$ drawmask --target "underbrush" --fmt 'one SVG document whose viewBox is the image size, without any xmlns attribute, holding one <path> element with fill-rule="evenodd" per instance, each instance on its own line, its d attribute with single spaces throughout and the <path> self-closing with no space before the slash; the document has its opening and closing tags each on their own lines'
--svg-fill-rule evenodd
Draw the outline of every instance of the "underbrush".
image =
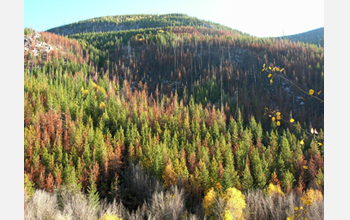
<svg viewBox="0 0 350 220">
<path fill-rule="evenodd" d="M 149 173 L 142 169 L 140 164 L 131 164 L 125 171 L 124 177 L 124 182 L 120 187 L 120 198 L 115 198 L 113 201 L 101 200 L 97 203 L 90 197 L 82 192 L 75 186 L 62 186 L 51 192 L 38 189 L 30 196 L 25 189 L 24 196 L 24 219 L 28 220 L 37 219 L 77 219 L 86 220 L 91 219 L 116 220 L 125 219 L 123 220 L 160 219 L 168 220 L 173 219 L 238 219 L 233 216 L 238 216 L 234 209 L 227 209 L 228 204 L 233 207 L 239 201 L 229 200 L 225 197 L 217 197 L 212 199 L 212 204 L 213 210 L 208 212 L 208 206 L 203 199 L 203 204 L 190 204 L 192 210 L 195 205 L 195 213 L 189 212 L 188 196 L 183 188 L 176 186 L 172 186 L 168 189 L 164 188 L 159 180 Z M 236 189 L 244 200 L 245 204 L 243 210 L 240 210 L 239 219 L 255 220 L 268 219 L 300 219 L 319 220 L 324 218 L 324 200 L 321 192 L 311 189 L 301 195 L 292 192 L 287 195 L 273 193 L 263 190 L 254 189 L 243 192 L 242 194 Z M 226 204 L 227 201 L 231 202 Z"/>
</svg>

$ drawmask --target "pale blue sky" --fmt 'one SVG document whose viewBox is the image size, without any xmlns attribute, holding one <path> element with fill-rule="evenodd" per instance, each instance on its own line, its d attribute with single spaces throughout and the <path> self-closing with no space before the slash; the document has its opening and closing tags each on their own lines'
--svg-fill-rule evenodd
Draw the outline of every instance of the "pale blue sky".
<svg viewBox="0 0 350 220">
<path fill-rule="evenodd" d="M 182 13 L 202 19 L 213 21 L 252 35 L 262 37 L 287 35 L 299 33 L 325 26 L 324 25 L 324 0 L 296 0 L 292 1 L 282 0 L 248 0 L 244 1 L 230 0 L 151 0 L 147 1 L 137 0 L 101 0 L 97 1 L 87 0 L 62 0 L 58 1 L 46 0 L 24 0 L 24 26 L 33 28 L 39 31 L 44 31 L 51 28 L 95 17 L 111 15 L 138 14 L 155 14 Z"/>
</svg>

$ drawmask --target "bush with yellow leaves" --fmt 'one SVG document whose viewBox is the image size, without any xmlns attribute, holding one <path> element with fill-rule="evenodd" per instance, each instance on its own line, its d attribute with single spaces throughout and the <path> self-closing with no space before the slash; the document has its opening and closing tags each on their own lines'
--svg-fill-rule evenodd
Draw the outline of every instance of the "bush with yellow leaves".
<svg viewBox="0 0 350 220">
<path fill-rule="evenodd" d="M 241 191 L 233 187 L 227 189 L 226 192 L 223 197 L 226 203 L 225 211 L 226 210 L 230 210 L 234 217 L 234 219 L 240 220 L 245 219 L 244 213 L 243 211 L 246 206 L 245 197 L 241 192 Z"/>
<path fill-rule="evenodd" d="M 320 190 L 308 189 L 301 198 L 303 205 L 312 205 L 312 203 L 318 202 L 323 200 L 323 197 L 322 192 L 318 191 Z"/>
<path fill-rule="evenodd" d="M 224 203 L 222 207 L 223 210 L 222 210 L 216 213 L 223 213 L 222 218 L 227 219 L 234 219 L 241 220 L 245 219 L 245 213 L 242 211 L 245 209 L 246 205 L 245 197 L 240 190 L 237 189 L 233 187 L 227 189 L 223 193 L 222 191 L 218 192 L 213 188 L 209 190 L 204 198 L 203 205 L 205 212 L 206 215 L 209 216 L 213 215 L 213 208 L 216 207 L 220 207 L 219 203 L 220 199 Z"/>
<path fill-rule="evenodd" d="M 212 210 L 217 196 L 217 194 L 214 188 L 213 187 L 209 189 L 209 190 L 205 196 L 203 202 L 203 207 L 207 216 L 210 216 L 212 214 Z"/>
<path fill-rule="evenodd" d="M 275 185 L 272 183 L 270 183 L 267 190 L 267 194 L 273 196 L 283 196 L 284 194 L 282 190 L 281 189 L 280 185 Z"/>
</svg>

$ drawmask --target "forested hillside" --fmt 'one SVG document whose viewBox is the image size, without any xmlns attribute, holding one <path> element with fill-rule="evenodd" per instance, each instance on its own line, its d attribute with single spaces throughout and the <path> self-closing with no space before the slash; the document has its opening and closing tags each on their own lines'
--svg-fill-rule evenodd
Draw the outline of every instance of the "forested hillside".
<svg viewBox="0 0 350 220">
<path fill-rule="evenodd" d="M 111 22 L 98 18 L 52 29 L 63 35 L 74 33 L 65 37 L 47 32 L 37 33 L 25 30 L 24 74 L 24 146 L 25 215 L 28 219 L 46 217 L 53 219 L 60 217 L 78 219 L 201 219 L 205 217 L 211 219 L 285 219 L 294 217 L 313 219 L 323 219 L 324 138 L 323 129 L 324 49 L 318 46 L 273 39 L 263 39 L 252 37 L 219 25 L 192 18 L 179 22 L 170 18 L 184 15 L 166 15 L 162 16 L 140 15 L 108 17 Z M 107 22 L 125 28 L 100 33 L 98 27 Z M 82 24 L 88 24 L 85 28 L 89 33 L 76 32 L 74 28 Z"/>
<path fill-rule="evenodd" d="M 137 29 L 152 28 L 183 26 L 202 27 L 206 27 L 214 29 L 226 30 L 235 31 L 230 28 L 214 22 L 201 20 L 197 18 L 191 17 L 184 14 L 178 14 L 153 15 L 147 14 L 129 15 L 107 16 L 103 17 L 99 17 L 81 21 L 67 25 L 62 26 L 53 28 L 46 31 L 54 33 L 61 35 L 70 35 L 80 33 L 103 32 L 116 31 Z M 235 30 L 236 33 L 240 31 Z"/>
<path fill-rule="evenodd" d="M 289 39 L 290 41 L 307 43 L 312 44 L 318 45 L 319 46 L 324 47 L 324 27 L 320 28 L 306 32 L 298 34 L 280 37 L 282 39 Z"/>
</svg>

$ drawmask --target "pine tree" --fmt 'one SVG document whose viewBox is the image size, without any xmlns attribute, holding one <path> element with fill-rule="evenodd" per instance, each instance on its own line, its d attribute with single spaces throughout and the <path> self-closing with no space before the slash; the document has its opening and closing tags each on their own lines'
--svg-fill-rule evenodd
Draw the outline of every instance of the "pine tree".
<svg viewBox="0 0 350 220">
<path fill-rule="evenodd" d="M 263 171 L 262 162 L 260 159 L 259 154 L 257 149 L 256 148 L 253 150 L 252 161 L 251 159 L 252 173 L 254 178 L 254 182 L 256 187 L 262 189 L 264 189 L 266 184 L 266 177 L 264 172 Z"/>
<path fill-rule="evenodd" d="M 281 158 L 284 162 L 286 169 L 291 169 L 291 164 L 292 166 L 291 159 L 291 152 L 289 143 L 287 138 L 285 137 L 287 136 L 283 136 L 281 141 L 280 150 L 280 154 Z"/>
<path fill-rule="evenodd" d="M 231 135 L 232 146 L 233 144 L 234 146 L 237 142 L 238 138 L 239 135 L 237 122 L 232 118 L 231 117 L 228 130 Z"/>
<path fill-rule="evenodd" d="M 210 179 L 209 172 L 207 168 L 205 163 L 201 160 L 200 160 L 198 165 L 199 169 L 199 175 L 202 183 L 202 187 L 205 189 L 207 189 L 210 185 Z"/>
<path fill-rule="evenodd" d="M 165 188 L 171 188 L 169 187 L 176 184 L 176 178 L 172 162 L 170 158 L 168 160 L 162 176 L 164 183 Z"/>
<path fill-rule="evenodd" d="M 91 164 L 91 155 L 90 148 L 87 137 L 85 140 L 84 149 L 83 155 L 82 155 L 85 162 L 85 165 L 86 169 L 90 169 L 89 168 Z"/>
<path fill-rule="evenodd" d="M 215 158 L 213 158 L 210 163 L 209 170 L 210 168 L 210 175 L 211 185 L 214 187 L 218 180 L 218 164 Z"/>
<path fill-rule="evenodd" d="M 211 134 L 214 141 L 218 138 L 220 133 L 219 128 L 217 121 L 214 121 L 214 122 L 211 128 L 210 127 L 211 131 Z"/>
<path fill-rule="evenodd" d="M 254 188 L 253 187 L 253 182 L 254 184 L 253 178 L 250 171 L 248 164 L 246 164 L 245 169 L 243 175 L 242 186 L 242 190 L 246 190 Z"/>
<path fill-rule="evenodd" d="M 293 183 L 295 182 L 295 179 L 292 173 L 288 170 L 283 173 L 282 181 L 280 182 L 282 182 L 282 186 L 284 190 L 287 194 L 291 191 L 293 187 Z"/>
<path fill-rule="evenodd" d="M 97 190 L 95 180 L 95 178 L 92 172 L 90 175 L 90 183 L 87 190 L 87 198 L 89 202 L 92 206 L 94 209 L 98 209 L 99 205 L 100 207 L 100 203 L 99 192 Z"/>
<path fill-rule="evenodd" d="M 51 173 L 50 172 L 45 180 L 45 189 L 49 192 L 53 192 L 54 188 L 54 179 Z"/>
<path fill-rule="evenodd" d="M 24 189 L 27 193 L 30 198 L 34 193 L 34 183 L 32 183 L 32 182 L 29 178 L 27 174 L 24 174 Z"/>
</svg>

